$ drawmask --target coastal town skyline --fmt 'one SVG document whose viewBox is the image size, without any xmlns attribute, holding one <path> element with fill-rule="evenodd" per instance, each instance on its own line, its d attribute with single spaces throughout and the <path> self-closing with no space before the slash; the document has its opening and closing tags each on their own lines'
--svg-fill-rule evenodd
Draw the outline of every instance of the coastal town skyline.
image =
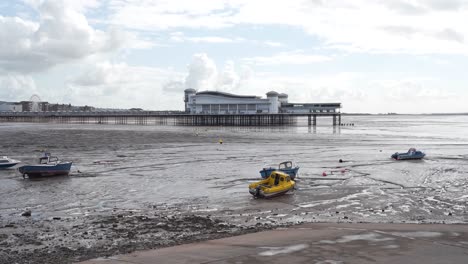
<svg viewBox="0 0 468 264">
<path fill-rule="evenodd" d="M 468 15 L 468 3 L 460 0 L 376 1 L 293 1 L 272 3 L 264 1 L 205 1 L 195 4 L 188 1 L 71 1 L 26 0 L 22 1 L 7 1 L 0 4 L 0 34 L 2 38 L 0 56 L 0 101 L 25 101 L 33 94 L 38 94 L 46 101 L 109 108 L 130 108 L 137 107 L 154 110 L 183 110 L 184 106 L 181 96 L 184 89 L 213 90 L 244 95 L 261 95 L 272 90 L 286 92 L 294 102 L 343 102 L 343 112 L 380 113 L 396 112 L 401 113 L 468 112 L 463 102 L 468 96 L 465 76 L 468 31 L 464 28 Z"/>
</svg>

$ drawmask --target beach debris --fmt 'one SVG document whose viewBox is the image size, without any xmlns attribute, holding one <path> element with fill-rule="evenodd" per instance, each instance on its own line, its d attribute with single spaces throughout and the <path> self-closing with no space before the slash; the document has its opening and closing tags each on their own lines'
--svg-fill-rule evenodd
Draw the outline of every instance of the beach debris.
<svg viewBox="0 0 468 264">
<path fill-rule="evenodd" d="M 113 164 L 121 162 L 118 160 L 96 160 L 98 161 L 93 161 L 93 164 L 100 164 L 98 165 L 104 164 L 102 165 Z"/>
<path fill-rule="evenodd" d="M 337 172 L 344 173 L 351 171 L 350 170 L 346 168 L 339 168 L 335 170 L 331 170 L 327 172 L 329 173 L 326 172 L 328 171 L 324 171 L 322 174 L 323 178 L 324 177 L 329 175 L 327 174 L 333 175 L 335 171 L 336 174 Z"/>
<path fill-rule="evenodd" d="M 21 216 L 30 217 L 31 215 L 31 210 L 25 210 L 21 215 Z"/>
</svg>

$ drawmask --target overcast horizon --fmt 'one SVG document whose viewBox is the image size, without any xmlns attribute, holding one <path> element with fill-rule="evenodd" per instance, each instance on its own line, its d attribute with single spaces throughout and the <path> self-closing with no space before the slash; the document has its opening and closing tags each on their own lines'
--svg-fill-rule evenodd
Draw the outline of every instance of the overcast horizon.
<svg viewBox="0 0 468 264">
<path fill-rule="evenodd" d="M 264 96 L 270 90 L 289 94 L 289 102 L 342 102 L 343 112 L 364 113 L 447 113 L 468 112 L 465 102 L 468 98 L 467 76 L 468 0 L 358 0 L 354 1 L 322 0 L 293 0 L 283 1 L 245 0 L 195 1 L 183 0 L 108 0 L 104 1 L 90 0 L 19 0 L 0 2 L 0 101 L 16 101 L 27 100 L 34 94 L 38 94 L 43 101 L 111 108 L 141 108 L 153 110 L 183 110 L 183 89 L 212 90 L 238 94 Z"/>
</svg>

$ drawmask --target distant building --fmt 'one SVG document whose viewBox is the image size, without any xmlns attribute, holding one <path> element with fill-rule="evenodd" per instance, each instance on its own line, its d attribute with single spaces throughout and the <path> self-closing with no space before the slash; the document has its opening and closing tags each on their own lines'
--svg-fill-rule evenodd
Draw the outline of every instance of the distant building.
<svg viewBox="0 0 468 264">
<path fill-rule="evenodd" d="M 22 108 L 22 111 L 25 112 L 31 112 L 33 107 L 32 106 L 33 102 L 31 101 L 22 101 L 18 103 L 21 104 Z"/>
<path fill-rule="evenodd" d="M 22 108 L 22 112 L 43 112 L 48 111 L 48 102 L 44 102 L 28 101 L 22 101 L 17 104 L 21 104 Z"/>
<path fill-rule="evenodd" d="M 65 112 L 72 111 L 72 105 L 70 104 L 48 104 L 47 111 L 54 112 Z"/>
<path fill-rule="evenodd" d="M 95 107 L 84 105 L 86 106 L 79 106 L 78 109 L 79 111 L 83 111 L 87 112 L 94 111 L 95 109 Z"/>
<path fill-rule="evenodd" d="M 0 112 L 22 112 L 22 106 L 20 103 L 12 102 L 6 102 L 0 101 Z"/>
<path fill-rule="evenodd" d="M 185 112 L 193 114 L 245 114 L 268 113 L 272 114 L 283 113 L 312 113 L 337 112 L 341 107 L 341 103 L 288 103 L 288 94 L 280 94 L 272 90 L 266 94 L 266 99 L 259 96 L 239 95 L 215 91 L 204 91 L 198 92 L 193 89 L 185 89 L 184 94 Z"/>
</svg>

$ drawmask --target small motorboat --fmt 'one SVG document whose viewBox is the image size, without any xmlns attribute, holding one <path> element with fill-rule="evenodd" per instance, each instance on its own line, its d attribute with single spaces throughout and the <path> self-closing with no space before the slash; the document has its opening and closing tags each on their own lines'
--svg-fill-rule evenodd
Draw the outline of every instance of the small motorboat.
<svg viewBox="0 0 468 264">
<path fill-rule="evenodd" d="M 20 163 L 20 161 L 8 158 L 7 156 L 4 156 L 0 158 L 0 169 L 12 167 Z"/>
<path fill-rule="evenodd" d="M 294 166 L 293 168 L 293 165 L 291 161 L 286 161 L 279 164 L 278 168 L 271 167 L 267 168 L 264 168 L 260 171 L 261 177 L 265 179 L 269 177 L 273 171 L 274 171 L 278 170 L 287 174 L 294 180 L 298 173 L 299 167 L 300 166 Z"/>
<path fill-rule="evenodd" d="M 411 148 L 405 153 L 399 153 L 397 152 L 395 153 L 390 157 L 396 160 L 409 160 L 420 159 L 424 158 L 425 154 L 425 153 L 422 152 L 415 149 L 415 148 Z"/>
<path fill-rule="evenodd" d="M 63 162 L 59 160 L 57 156 L 51 156 L 50 153 L 44 153 L 46 154 L 39 159 L 39 164 L 35 165 L 28 165 L 22 166 L 18 168 L 19 172 L 25 177 L 26 174 L 29 177 L 56 176 L 57 175 L 68 175 L 72 166 L 72 162 Z"/>
<path fill-rule="evenodd" d="M 249 184 L 249 193 L 253 195 L 254 197 L 259 198 L 269 198 L 281 195 L 286 193 L 291 190 L 295 188 L 295 181 L 293 181 L 289 175 L 283 172 L 277 171 L 273 171 L 269 177 L 265 179 L 255 183 Z"/>
</svg>

